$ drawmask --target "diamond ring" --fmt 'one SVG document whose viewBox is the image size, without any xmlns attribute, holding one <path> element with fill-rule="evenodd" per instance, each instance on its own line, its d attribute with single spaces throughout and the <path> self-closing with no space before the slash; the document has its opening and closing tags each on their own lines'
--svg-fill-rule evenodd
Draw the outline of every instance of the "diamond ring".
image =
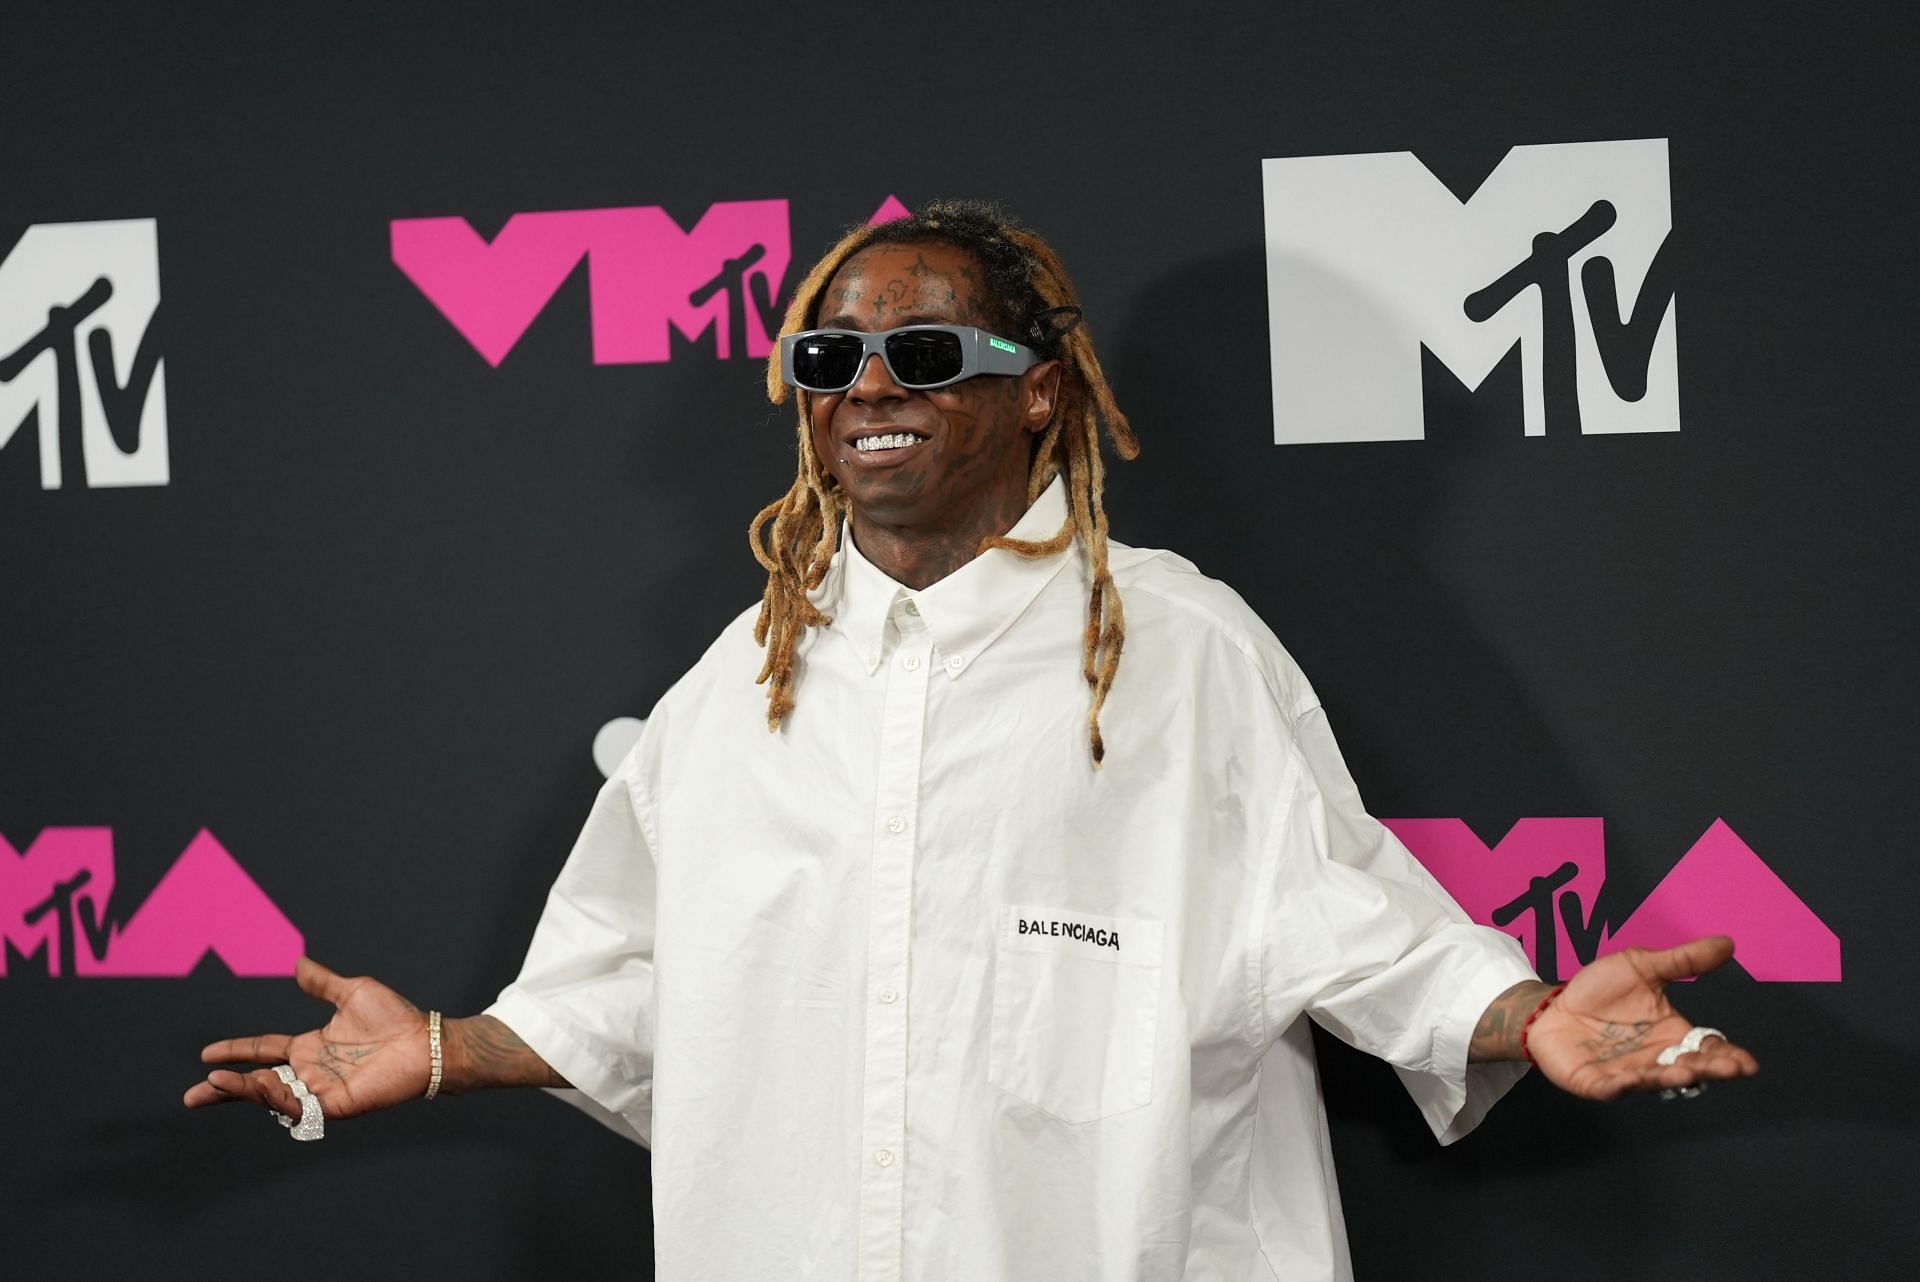
<svg viewBox="0 0 1920 1282">
<path fill-rule="evenodd" d="M 282 1064 L 274 1067 L 274 1071 L 281 1081 L 289 1086 L 301 1104 L 302 1112 L 298 1122 L 275 1109 L 274 1114 L 281 1126 L 290 1129 L 291 1137 L 297 1141 L 310 1141 L 324 1138 L 324 1113 L 320 1102 L 303 1080 L 299 1078 L 290 1065 Z"/>
</svg>

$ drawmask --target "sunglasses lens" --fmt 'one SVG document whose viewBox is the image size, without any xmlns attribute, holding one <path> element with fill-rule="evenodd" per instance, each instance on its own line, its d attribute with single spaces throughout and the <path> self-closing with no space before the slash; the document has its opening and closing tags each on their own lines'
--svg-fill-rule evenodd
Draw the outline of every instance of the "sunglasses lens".
<svg viewBox="0 0 1920 1282">
<path fill-rule="evenodd" d="M 887 361 L 897 381 L 903 385 L 917 387 L 931 386 L 953 381 L 965 365 L 960 337 L 947 332 L 930 330 L 907 330 L 890 336 L 886 341 Z"/>
<path fill-rule="evenodd" d="M 794 345 L 792 375 L 798 385 L 809 390 L 837 391 L 848 387 L 857 375 L 864 347 L 858 337 L 842 334 L 821 334 L 805 338 Z"/>
</svg>

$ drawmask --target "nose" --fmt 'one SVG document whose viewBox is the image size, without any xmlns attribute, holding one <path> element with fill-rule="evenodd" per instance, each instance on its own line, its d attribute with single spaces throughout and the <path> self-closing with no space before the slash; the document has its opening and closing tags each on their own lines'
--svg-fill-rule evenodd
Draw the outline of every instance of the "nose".
<svg viewBox="0 0 1920 1282">
<path fill-rule="evenodd" d="M 858 405 L 896 399 L 905 399 L 909 393 L 896 383 L 882 356 L 877 352 L 867 358 L 858 377 L 845 394 L 848 399 Z"/>
</svg>

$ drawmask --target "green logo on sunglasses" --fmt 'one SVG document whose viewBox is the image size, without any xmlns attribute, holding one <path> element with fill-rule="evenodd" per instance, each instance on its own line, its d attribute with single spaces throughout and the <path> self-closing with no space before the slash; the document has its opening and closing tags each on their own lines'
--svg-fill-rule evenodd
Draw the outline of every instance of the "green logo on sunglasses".
<svg viewBox="0 0 1920 1282">
<path fill-rule="evenodd" d="M 989 336 L 988 341 L 991 346 L 1010 354 L 1017 353 L 1016 345 L 996 337 Z"/>
</svg>

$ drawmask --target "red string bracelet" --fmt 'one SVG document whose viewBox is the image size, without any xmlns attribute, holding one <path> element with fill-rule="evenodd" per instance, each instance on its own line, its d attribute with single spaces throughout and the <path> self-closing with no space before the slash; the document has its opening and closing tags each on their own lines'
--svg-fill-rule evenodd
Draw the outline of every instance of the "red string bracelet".
<svg viewBox="0 0 1920 1282">
<path fill-rule="evenodd" d="M 1560 994 L 1567 986 L 1563 983 L 1550 989 L 1523 1024 L 1520 1036 L 1520 1048 L 1523 1060 L 1530 1064 L 1535 1062 L 1528 1050 L 1527 1041 L 1531 1025 Z"/>
</svg>

